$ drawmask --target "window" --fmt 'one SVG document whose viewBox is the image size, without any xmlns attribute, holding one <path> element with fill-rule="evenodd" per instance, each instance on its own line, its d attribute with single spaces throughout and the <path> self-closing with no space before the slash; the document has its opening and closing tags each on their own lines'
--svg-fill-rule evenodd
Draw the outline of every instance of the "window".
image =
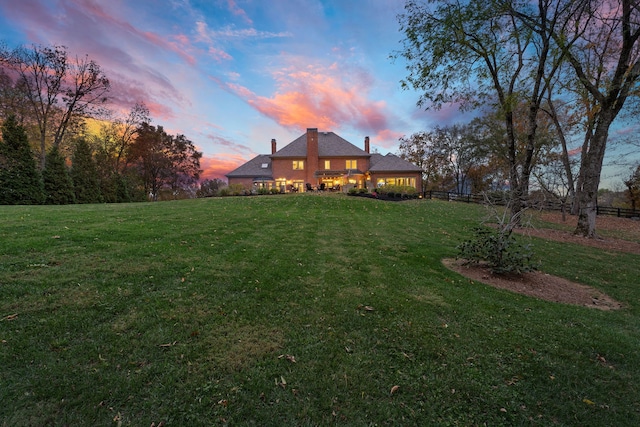
<svg viewBox="0 0 640 427">
<path fill-rule="evenodd" d="M 347 160 L 346 163 L 346 169 L 357 169 L 357 160 Z"/>
<path fill-rule="evenodd" d="M 302 160 L 294 160 L 293 163 L 293 170 L 304 170 L 304 161 Z"/>
<path fill-rule="evenodd" d="M 416 188 L 416 179 L 413 177 L 387 177 L 385 178 L 377 178 L 376 184 L 378 187 L 387 185 L 410 186 Z"/>
<path fill-rule="evenodd" d="M 324 163 L 324 168 L 325 170 L 329 170 L 331 169 L 330 164 L 330 160 L 325 160 Z"/>
<path fill-rule="evenodd" d="M 261 166 L 262 169 L 267 169 L 269 164 L 267 163 L 262 163 Z"/>
</svg>

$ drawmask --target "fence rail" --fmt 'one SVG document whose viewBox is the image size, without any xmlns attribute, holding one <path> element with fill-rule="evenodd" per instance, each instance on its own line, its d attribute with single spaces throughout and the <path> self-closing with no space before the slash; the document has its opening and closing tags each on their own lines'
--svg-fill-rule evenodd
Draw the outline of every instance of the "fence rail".
<svg viewBox="0 0 640 427">
<path fill-rule="evenodd" d="M 424 198 L 471 203 L 481 204 L 489 202 L 493 204 L 503 206 L 508 204 L 508 194 L 491 194 L 487 195 L 481 194 L 463 194 L 451 192 L 439 191 L 427 191 L 422 194 Z M 596 211 L 597 215 L 610 216 L 615 216 L 623 218 L 640 218 L 640 211 L 632 209 L 597 206 Z M 533 202 L 532 206 L 543 210 L 560 211 L 564 208 L 560 202 L 542 201 L 540 202 Z M 564 209 L 570 209 L 566 205 Z"/>
</svg>

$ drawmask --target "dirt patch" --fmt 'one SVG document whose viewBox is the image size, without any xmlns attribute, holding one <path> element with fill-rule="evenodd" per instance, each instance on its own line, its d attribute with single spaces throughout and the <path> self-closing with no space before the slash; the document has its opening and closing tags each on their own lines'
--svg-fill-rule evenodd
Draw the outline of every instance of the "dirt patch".
<svg viewBox="0 0 640 427">
<path fill-rule="evenodd" d="M 472 280 L 503 289 L 548 301 L 582 306 L 604 310 L 618 309 L 622 307 L 620 303 L 594 288 L 541 272 L 532 272 L 519 275 L 498 275 L 491 273 L 486 266 L 478 265 L 463 265 L 463 260 L 444 259 L 443 264 L 448 268 Z"/>
<path fill-rule="evenodd" d="M 446 267 L 472 280 L 544 300 L 605 310 L 610 310 L 622 308 L 622 304 L 594 288 L 541 272 L 533 272 L 520 275 L 500 275 L 492 274 L 486 266 L 478 265 L 464 265 L 462 260 L 444 259 L 443 263 Z M 619 232 L 627 239 L 618 239 L 610 237 L 605 237 L 590 239 L 574 235 L 572 231 L 544 228 L 527 228 L 516 230 L 518 233 L 550 240 L 575 243 L 597 248 L 608 251 L 618 251 L 640 255 L 640 221 L 614 217 L 597 217 L 597 229 L 610 232 Z M 542 212 L 539 217 L 542 221 L 575 227 L 577 220 L 573 217 L 568 217 L 567 221 L 562 221 L 561 213 L 549 212 Z"/>
</svg>

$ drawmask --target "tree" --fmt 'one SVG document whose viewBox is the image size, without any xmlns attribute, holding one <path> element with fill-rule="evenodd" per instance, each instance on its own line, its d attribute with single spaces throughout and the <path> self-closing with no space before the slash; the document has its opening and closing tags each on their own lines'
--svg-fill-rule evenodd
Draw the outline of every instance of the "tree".
<svg viewBox="0 0 640 427">
<path fill-rule="evenodd" d="M 446 162 L 446 169 L 448 174 L 452 179 L 455 184 L 455 191 L 458 193 L 469 193 L 473 184 L 469 181 L 473 170 L 477 180 L 479 171 L 482 170 L 478 167 L 486 163 L 487 153 L 486 147 L 478 138 L 479 135 L 473 122 L 465 125 L 456 125 L 441 127 L 436 127 L 435 131 L 434 148 Z"/>
<path fill-rule="evenodd" d="M 628 178 L 624 182 L 625 186 L 627 187 L 626 194 L 629 201 L 634 212 L 639 204 L 640 206 L 640 165 L 638 165 Z"/>
<path fill-rule="evenodd" d="M 45 195 L 46 196 L 45 203 L 56 205 L 71 204 L 75 202 L 73 183 L 69 175 L 64 158 L 59 151 L 58 147 L 54 145 L 47 154 L 46 165 L 43 171 L 43 176 Z"/>
<path fill-rule="evenodd" d="M 116 117 L 101 126 L 99 134 L 94 136 L 91 141 L 95 154 L 102 194 L 105 202 L 129 202 L 134 200 L 136 177 L 131 174 L 133 170 L 128 168 L 131 148 L 135 141 L 138 131 L 142 124 L 150 121 L 148 108 L 142 103 L 136 103 L 126 117 Z"/>
<path fill-rule="evenodd" d="M 473 108 L 487 101 L 494 102 L 503 119 L 506 135 L 504 140 L 509 163 L 509 178 L 512 204 L 511 210 L 514 221 L 520 218 L 519 212 L 526 207 L 535 147 L 539 112 L 548 85 L 562 61 L 562 51 L 554 50 L 552 44 L 552 32 L 584 4 L 580 1 L 561 1 L 541 0 L 535 4 L 527 1 L 497 0 L 461 2 L 457 0 L 407 0 L 404 13 L 398 17 L 405 36 L 404 49 L 397 55 L 407 59 L 409 75 L 402 83 L 403 87 L 417 89 L 422 93 L 417 105 L 440 109 L 444 104 L 457 103 L 462 108 Z M 526 103 L 526 134 L 524 146 L 519 146 L 514 125 L 515 107 L 520 103 Z M 539 26 L 533 25 L 530 21 L 544 23 Z"/>
<path fill-rule="evenodd" d="M 2 125 L 0 145 L 0 204 L 40 204 L 44 202 L 44 189 L 41 175 L 37 167 L 23 127 L 17 124 L 15 116 L 10 115 Z"/>
<path fill-rule="evenodd" d="M 201 171 L 199 162 L 203 154 L 197 151 L 192 142 L 183 135 L 178 135 L 170 139 L 167 154 L 169 158 L 168 167 L 166 174 L 167 184 L 171 188 L 173 197 L 177 198 L 178 194 L 197 183 Z"/>
<path fill-rule="evenodd" d="M 84 138 L 80 138 L 76 143 L 72 159 L 72 166 L 70 172 L 70 176 L 72 180 L 73 184 L 75 199 L 75 203 L 98 203 L 102 201 L 98 176 L 98 170 L 88 143 Z"/>
<path fill-rule="evenodd" d="M 106 101 L 105 95 L 111 85 L 97 63 L 87 57 L 71 59 L 65 46 L 55 46 L 49 47 L 34 45 L 30 48 L 21 46 L 11 51 L 5 48 L 0 48 L 0 64 L 18 77 L 18 85 L 27 101 L 31 115 L 37 125 L 39 136 L 41 169 L 45 167 L 47 145 L 50 143 L 57 147 L 64 139 L 68 130 L 78 121 L 94 113 L 97 106 Z"/>
<path fill-rule="evenodd" d="M 602 1 L 590 0 L 581 14 L 576 15 L 571 24 L 552 32 L 554 40 L 562 51 L 573 70 L 577 81 L 591 104 L 582 152 L 580 171 L 576 190 L 579 206 L 578 224 L 574 233 L 589 237 L 595 237 L 596 223 L 597 195 L 610 127 L 623 108 L 628 97 L 637 95 L 637 85 L 640 80 L 640 9 L 636 0 L 618 0 Z"/>
<path fill-rule="evenodd" d="M 221 188 L 227 185 L 225 181 L 217 178 L 212 179 L 207 179 L 203 180 L 197 193 L 197 198 L 211 197 L 216 196 Z"/>
<path fill-rule="evenodd" d="M 416 165 L 422 169 L 422 188 L 428 190 L 442 188 L 444 176 L 444 168 L 446 160 L 443 157 L 434 147 L 435 133 L 423 131 L 415 133 L 408 137 L 404 136 L 400 138 L 399 153 L 399 157 Z"/>
<path fill-rule="evenodd" d="M 195 150 L 194 144 L 182 135 L 172 136 L 166 133 L 161 126 L 155 127 L 147 123 L 143 123 L 138 130 L 136 139 L 130 150 L 129 156 L 131 165 L 138 173 L 142 180 L 145 193 L 153 200 L 158 200 L 161 188 L 169 188 L 172 192 L 172 198 L 177 195 L 178 190 L 185 189 L 196 182 L 200 173 L 199 166 L 199 160 L 202 154 Z"/>
</svg>

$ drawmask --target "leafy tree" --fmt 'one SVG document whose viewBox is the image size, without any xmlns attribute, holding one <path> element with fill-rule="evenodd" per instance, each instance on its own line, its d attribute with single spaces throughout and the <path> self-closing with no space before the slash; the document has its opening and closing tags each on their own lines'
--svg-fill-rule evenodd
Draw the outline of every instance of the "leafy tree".
<svg viewBox="0 0 640 427">
<path fill-rule="evenodd" d="M 192 142 L 183 135 L 178 135 L 170 139 L 167 153 L 169 160 L 166 176 L 167 185 L 171 188 L 173 197 L 176 198 L 179 192 L 183 191 L 191 187 L 197 183 L 201 171 L 199 162 L 203 154 L 197 151 Z"/>
<path fill-rule="evenodd" d="M 161 188 L 171 189 L 172 197 L 176 197 L 180 191 L 185 190 L 196 182 L 199 176 L 199 160 L 202 154 L 195 150 L 194 144 L 182 135 L 174 136 L 167 134 L 160 125 L 156 127 L 144 122 L 138 130 L 137 138 L 130 148 L 129 161 L 132 167 L 136 170 L 142 181 L 145 193 L 153 200 L 158 200 Z"/>
<path fill-rule="evenodd" d="M 197 192 L 197 197 L 199 198 L 208 197 L 212 197 L 218 195 L 219 190 L 227 185 L 225 181 L 217 178 L 212 179 L 206 179 L 201 182 L 200 188 Z"/>
<path fill-rule="evenodd" d="M 73 185 L 76 203 L 98 203 L 102 201 L 101 193 L 98 178 L 98 170 L 88 143 L 83 137 L 76 142 L 72 160 L 72 166 L 70 172 L 70 176 L 73 182 Z"/>
<path fill-rule="evenodd" d="M 444 188 L 444 171 L 446 159 L 437 151 L 434 145 L 435 136 L 434 132 L 429 132 L 423 131 L 415 133 L 408 137 L 404 136 L 400 138 L 399 153 L 400 157 L 418 166 L 422 169 L 423 189 L 428 190 Z"/>
<path fill-rule="evenodd" d="M 66 166 L 64 158 L 59 151 L 58 147 L 54 145 L 47 154 L 46 165 L 43 171 L 44 188 L 46 198 L 44 203 L 56 205 L 71 204 L 75 202 L 74 189 L 73 184 Z"/>
<path fill-rule="evenodd" d="M 502 117 L 506 136 L 504 140 L 509 166 L 509 180 L 512 197 L 512 218 L 518 221 L 518 214 L 526 205 L 534 156 L 539 112 L 548 86 L 561 63 L 563 51 L 552 49 L 552 35 L 582 3 L 570 0 L 560 1 L 542 0 L 538 2 L 507 0 L 472 0 L 464 3 L 454 0 L 407 0 L 404 13 L 398 18 L 405 36 L 404 49 L 398 55 L 407 59 L 409 75 L 402 83 L 405 88 L 413 88 L 422 92 L 418 105 L 430 108 L 441 108 L 444 104 L 457 103 L 463 108 L 472 108 L 487 102 L 493 102 Z M 525 103 L 525 136 L 523 145 L 518 143 L 515 124 L 516 105 Z M 533 25 L 530 21 L 544 23 L 539 26 Z"/>
<path fill-rule="evenodd" d="M 0 64 L 18 77 L 18 85 L 30 110 L 30 114 L 37 126 L 39 136 L 41 169 L 45 166 L 47 144 L 59 145 L 64 139 L 68 130 L 85 117 L 95 113 L 96 106 L 106 101 L 105 95 L 110 86 L 109 81 L 95 61 L 84 58 L 70 58 L 66 46 L 44 46 L 34 45 L 30 48 L 21 46 L 14 49 L 0 48 Z"/>
<path fill-rule="evenodd" d="M 1 132 L 0 149 L 0 204 L 40 204 L 44 202 L 44 191 L 42 179 L 33 156 L 24 128 L 17 123 L 15 116 L 10 115 L 3 124 Z"/>
<path fill-rule="evenodd" d="M 138 130 L 138 135 L 131 149 L 130 155 L 131 163 L 138 173 L 142 180 L 145 193 L 154 201 L 158 199 L 159 192 L 163 185 L 164 174 L 168 167 L 169 160 L 165 152 L 170 136 L 164 132 L 162 126 L 155 127 L 147 123 L 143 123 Z"/>
<path fill-rule="evenodd" d="M 629 201 L 633 210 L 635 210 L 640 204 L 640 165 L 638 165 L 628 178 L 624 182 L 625 186 L 627 187 L 626 194 Z"/>
<path fill-rule="evenodd" d="M 445 167 L 455 184 L 455 191 L 458 193 L 468 193 L 471 189 L 472 185 L 470 178 L 473 170 L 477 179 L 482 177 L 477 176 L 481 170 L 480 166 L 486 163 L 488 153 L 485 145 L 480 139 L 474 122 L 464 125 L 456 125 L 441 127 L 436 127 L 435 132 L 434 148 L 440 153 L 440 157 L 444 159 L 446 163 Z"/>
</svg>

